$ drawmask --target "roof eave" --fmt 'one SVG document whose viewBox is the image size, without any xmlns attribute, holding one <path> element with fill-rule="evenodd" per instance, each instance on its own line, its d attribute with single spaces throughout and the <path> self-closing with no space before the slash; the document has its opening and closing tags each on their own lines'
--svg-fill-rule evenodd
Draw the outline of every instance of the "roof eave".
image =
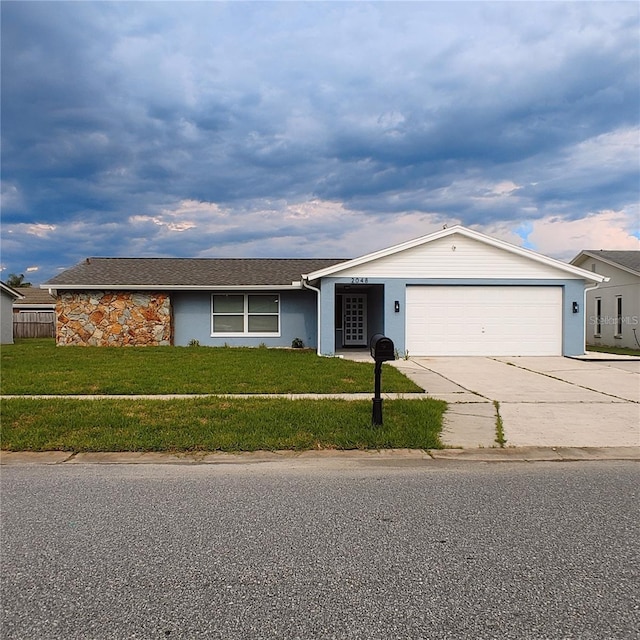
<svg viewBox="0 0 640 640">
<path fill-rule="evenodd" d="M 24 299 L 25 297 L 13 288 L 3 282 L 0 282 L 0 288 L 6 293 L 15 299 Z"/>
<path fill-rule="evenodd" d="M 303 288 L 301 283 L 294 283 L 286 285 L 253 285 L 249 284 L 245 285 L 169 285 L 157 284 L 141 285 L 119 284 L 49 284 L 41 285 L 41 288 L 52 290 L 68 290 L 72 291 L 85 290 L 106 290 L 111 291 L 115 290 L 126 291 L 189 291 L 238 290 L 267 290 L 271 291 L 282 290 L 295 290 Z"/>
</svg>

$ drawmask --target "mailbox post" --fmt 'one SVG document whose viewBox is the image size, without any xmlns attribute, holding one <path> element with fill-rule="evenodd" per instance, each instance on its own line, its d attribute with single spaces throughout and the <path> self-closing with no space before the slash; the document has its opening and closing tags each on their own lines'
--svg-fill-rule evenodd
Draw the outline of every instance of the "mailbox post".
<svg viewBox="0 0 640 640">
<path fill-rule="evenodd" d="M 383 424 L 382 409 L 381 386 L 381 377 L 382 363 L 386 361 L 395 360 L 395 350 L 393 341 L 382 334 L 374 334 L 370 341 L 370 352 L 375 362 L 375 386 L 372 413 L 372 425 L 379 426 Z"/>
</svg>

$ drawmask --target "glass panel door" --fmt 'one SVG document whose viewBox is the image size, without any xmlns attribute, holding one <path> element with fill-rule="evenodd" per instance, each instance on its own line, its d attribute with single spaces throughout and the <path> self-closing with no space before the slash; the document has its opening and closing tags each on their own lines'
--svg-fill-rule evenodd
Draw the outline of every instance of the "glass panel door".
<svg viewBox="0 0 640 640">
<path fill-rule="evenodd" d="M 367 346 L 367 298 L 366 294 L 343 295 L 343 336 L 344 346 Z"/>
</svg>

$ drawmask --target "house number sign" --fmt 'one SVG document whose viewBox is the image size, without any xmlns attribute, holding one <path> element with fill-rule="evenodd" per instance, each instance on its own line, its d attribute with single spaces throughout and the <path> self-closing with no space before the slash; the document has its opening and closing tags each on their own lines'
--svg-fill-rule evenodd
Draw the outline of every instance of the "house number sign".
<svg viewBox="0 0 640 640">
<path fill-rule="evenodd" d="M 354 284 L 367 284 L 368 282 L 368 278 L 366 277 L 352 277 L 351 279 L 351 283 Z"/>
</svg>

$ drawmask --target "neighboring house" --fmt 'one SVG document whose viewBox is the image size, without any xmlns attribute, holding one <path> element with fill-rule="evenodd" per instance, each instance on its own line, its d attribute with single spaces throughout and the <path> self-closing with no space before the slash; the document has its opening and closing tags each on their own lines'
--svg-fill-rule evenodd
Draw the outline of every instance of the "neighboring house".
<svg viewBox="0 0 640 640">
<path fill-rule="evenodd" d="M 41 285 L 57 292 L 57 344 L 130 345 L 187 345 L 193 339 L 204 345 L 235 345 L 287 347 L 297 338 L 327 356 L 346 348 L 366 348 L 371 335 L 380 332 L 391 338 L 400 354 L 419 355 L 572 355 L 584 354 L 584 288 L 601 282 L 606 278 L 460 226 L 456 226 L 351 260 L 289 259 L 90 258 Z"/>
<path fill-rule="evenodd" d="M 14 301 L 22 298 L 22 295 L 16 290 L 0 281 L 0 344 L 13 344 L 14 340 L 13 333 L 13 313 L 12 308 Z"/>
<path fill-rule="evenodd" d="M 13 303 L 14 336 L 18 338 L 35 337 L 55 337 L 55 318 L 56 298 L 47 291 L 36 287 L 17 287 L 16 289 L 23 297 Z"/>
<path fill-rule="evenodd" d="M 14 289 L 21 295 L 20 299 L 15 301 L 13 305 L 13 313 L 32 312 L 46 312 L 55 314 L 56 302 L 56 297 L 46 290 L 36 287 L 18 287 Z"/>
<path fill-rule="evenodd" d="M 609 281 L 592 290 L 587 290 L 587 311 L 585 315 L 587 344 L 633 348 L 640 349 L 640 250 L 634 251 L 584 250 L 570 262 L 589 271 L 608 277 Z"/>
</svg>

